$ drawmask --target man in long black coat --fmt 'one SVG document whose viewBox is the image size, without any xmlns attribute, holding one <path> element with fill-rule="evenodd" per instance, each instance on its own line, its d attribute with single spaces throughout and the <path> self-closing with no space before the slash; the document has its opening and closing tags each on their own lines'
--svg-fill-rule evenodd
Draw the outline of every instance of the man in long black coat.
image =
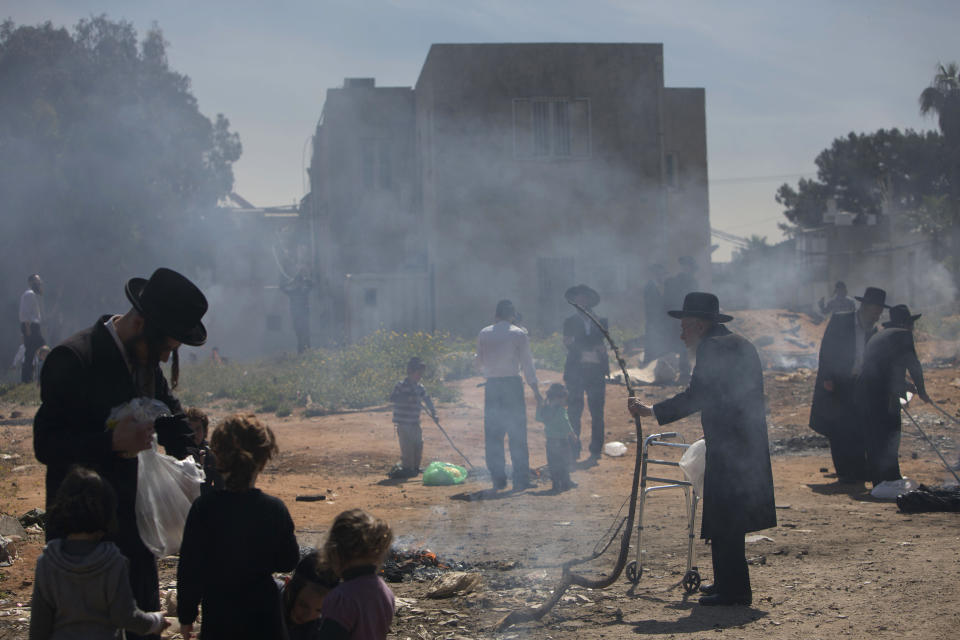
<svg viewBox="0 0 960 640">
<path fill-rule="evenodd" d="M 866 456 L 864 440 L 859 427 L 854 398 L 856 380 L 861 370 L 867 343 L 876 332 L 875 325 L 885 307 L 885 290 L 868 286 L 863 296 L 855 298 L 862 303 L 857 311 L 833 314 L 824 333 L 819 354 L 819 362 L 809 424 L 812 429 L 828 438 L 836 474 L 840 482 L 861 482 L 866 479 Z"/>
<path fill-rule="evenodd" d="M 138 466 L 137 453 L 150 447 L 154 431 L 169 454 L 184 458 L 193 435 L 183 416 L 158 419 L 156 423 L 125 419 L 110 430 L 105 425 L 111 409 L 139 396 L 155 398 L 166 404 L 172 414 L 183 414 L 180 404 L 173 396 L 159 365 L 174 355 L 173 380 L 177 374 L 176 349 L 182 344 L 201 345 L 207 334 L 200 320 L 208 305 L 203 295 L 186 277 L 168 269 L 158 269 L 149 280 L 134 278 L 127 283 L 126 293 L 134 307 L 124 315 L 101 316 L 92 327 L 75 334 L 50 352 L 41 373 L 41 405 L 34 419 L 34 446 L 36 458 L 46 466 L 46 504 L 48 509 L 70 467 L 81 464 L 97 471 L 114 487 L 118 497 L 116 533 L 109 538 L 129 560 L 131 585 L 139 608 L 149 611 L 160 610 L 157 563 L 139 536 L 135 512 Z M 47 531 L 48 539 L 58 536 L 57 531 Z M 127 638 L 138 638 L 128 631 Z"/>
<path fill-rule="evenodd" d="M 907 305 L 896 305 L 890 311 L 890 321 L 882 324 L 884 328 L 867 343 L 862 372 L 857 382 L 855 397 L 858 414 L 866 447 L 868 477 L 875 485 L 885 481 L 901 480 L 898 456 L 901 434 L 901 413 L 900 398 L 905 397 L 908 387 L 904 374 L 909 372 L 918 396 L 926 402 L 931 402 L 925 390 L 922 368 L 916 353 L 912 331 L 915 320 L 922 314 L 911 315 Z"/>
<path fill-rule="evenodd" d="M 682 310 L 668 312 L 681 320 L 681 336 L 688 348 L 696 350 L 696 362 L 688 389 L 650 408 L 632 398 L 627 407 L 634 415 L 654 417 L 661 426 L 700 411 L 706 447 L 703 505 L 702 537 L 712 541 L 714 583 L 700 588 L 707 595 L 700 599 L 702 605 L 751 604 L 752 593 L 745 556 L 744 537 L 746 533 L 776 526 L 776 518 L 771 464 L 769 454 L 761 362 L 756 350 L 750 342 L 722 325 L 733 318 L 720 313 L 718 299 L 713 294 L 694 292 L 686 296 Z"/>
<path fill-rule="evenodd" d="M 589 319 L 578 311 L 563 322 L 563 338 L 567 351 L 563 375 L 568 393 L 568 416 L 574 432 L 577 436 L 576 448 L 572 453 L 575 460 L 581 453 L 580 436 L 585 394 L 591 417 L 591 436 L 589 446 L 589 464 L 597 464 L 603 448 L 605 427 L 604 418 L 606 379 L 610 371 L 605 341 L 600 331 Z M 599 293 L 586 285 L 578 285 L 568 289 L 564 297 L 590 310 L 600 302 Z M 606 329 L 607 318 L 597 318 Z"/>
</svg>

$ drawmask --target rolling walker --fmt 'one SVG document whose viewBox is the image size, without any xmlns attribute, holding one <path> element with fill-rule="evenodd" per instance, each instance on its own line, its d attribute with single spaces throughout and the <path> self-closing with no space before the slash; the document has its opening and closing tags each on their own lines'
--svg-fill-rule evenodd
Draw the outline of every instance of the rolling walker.
<svg viewBox="0 0 960 640">
<path fill-rule="evenodd" d="M 682 436 L 675 432 L 649 435 L 643 443 L 639 502 L 637 516 L 637 547 L 636 560 L 628 563 L 625 569 L 627 580 L 633 584 L 638 584 L 643 572 L 643 561 L 644 507 L 648 493 L 671 489 L 682 489 L 685 497 L 688 537 L 686 571 L 681 582 L 686 593 L 691 594 L 697 591 L 701 583 L 701 577 L 697 567 L 692 566 L 694 538 L 695 517 L 699 499 L 690 481 L 648 475 L 648 465 L 659 465 L 679 468 L 679 462 L 658 459 L 650 457 L 650 448 L 655 447 L 668 447 L 686 450 L 691 446 L 684 442 Z M 668 441 L 679 438 L 680 442 Z M 648 487 L 648 482 L 656 483 Z"/>
</svg>

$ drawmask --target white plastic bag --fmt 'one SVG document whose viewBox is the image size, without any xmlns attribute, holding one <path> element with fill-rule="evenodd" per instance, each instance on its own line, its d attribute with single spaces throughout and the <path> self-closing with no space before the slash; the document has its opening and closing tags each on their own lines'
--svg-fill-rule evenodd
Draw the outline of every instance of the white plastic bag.
<svg viewBox="0 0 960 640">
<path fill-rule="evenodd" d="M 112 408 L 106 421 L 107 429 L 113 429 L 121 421 L 130 416 L 141 422 L 152 422 L 162 416 L 172 415 L 167 405 L 160 401 L 149 397 L 136 397 L 125 403 Z"/>
<path fill-rule="evenodd" d="M 687 480 L 692 483 L 694 490 L 699 497 L 703 497 L 703 488 L 705 468 L 705 457 L 706 445 L 704 439 L 700 439 L 689 446 L 679 461 L 679 465 Z"/>
<path fill-rule="evenodd" d="M 627 451 L 627 447 L 624 443 L 617 441 L 612 441 L 605 444 L 603 450 L 606 455 L 613 457 L 619 457 L 624 455 Z"/>
<path fill-rule="evenodd" d="M 138 456 L 138 471 L 136 505 L 135 509 L 138 530 L 145 545 L 157 558 L 179 553 L 184 526 L 192 503 L 200 494 L 200 487 L 204 480 L 204 472 L 191 456 L 182 461 L 159 452 L 156 434 L 150 448 L 140 452 Z"/>
<path fill-rule="evenodd" d="M 882 500 L 895 500 L 900 495 L 918 488 L 919 484 L 907 478 L 902 478 L 898 480 L 883 481 L 877 485 L 871 490 L 870 495 L 874 498 Z"/>
</svg>

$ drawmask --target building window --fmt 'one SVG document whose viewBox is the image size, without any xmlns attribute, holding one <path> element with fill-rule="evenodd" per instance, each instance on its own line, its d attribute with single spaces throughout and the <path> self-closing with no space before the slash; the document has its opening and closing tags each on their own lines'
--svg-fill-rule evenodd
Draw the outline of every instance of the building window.
<svg viewBox="0 0 960 640">
<path fill-rule="evenodd" d="M 367 288 L 364 292 L 364 301 L 365 305 L 369 307 L 373 307 L 377 305 L 377 288 Z"/>
<path fill-rule="evenodd" d="M 536 98 L 532 99 L 517 99 L 513 101 L 515 155 L 519 157 L 584 157 L 590 155 L 590 103 L 588 99 L 548 98 Z"/>
<path fill-rule="evenodd" d="M 665 153 L 665 173 L 666 185 L 671 188 L 678 188 L 679 186 L 678 167 L 676 154 L 672 153 Z"/>
</svg>

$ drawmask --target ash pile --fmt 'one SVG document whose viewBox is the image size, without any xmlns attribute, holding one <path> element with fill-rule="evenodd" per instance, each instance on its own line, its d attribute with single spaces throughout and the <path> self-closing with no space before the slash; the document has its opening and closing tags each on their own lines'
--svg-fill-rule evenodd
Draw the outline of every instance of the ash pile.
<svg viewBox="0 0 960 640">
<path fill-rule="evenodd" d="M 455 561 L 441 558 L 435 553 L 428 549 L 408 549 L 392 547 L 382 569 L 384 579 L 388 582 L 394 583 L 414 581 L 420 582 L 431 581 L 450 571 L 462 572 L 474 568 L 473 565 L 460 561 Z"/>
</svg>

